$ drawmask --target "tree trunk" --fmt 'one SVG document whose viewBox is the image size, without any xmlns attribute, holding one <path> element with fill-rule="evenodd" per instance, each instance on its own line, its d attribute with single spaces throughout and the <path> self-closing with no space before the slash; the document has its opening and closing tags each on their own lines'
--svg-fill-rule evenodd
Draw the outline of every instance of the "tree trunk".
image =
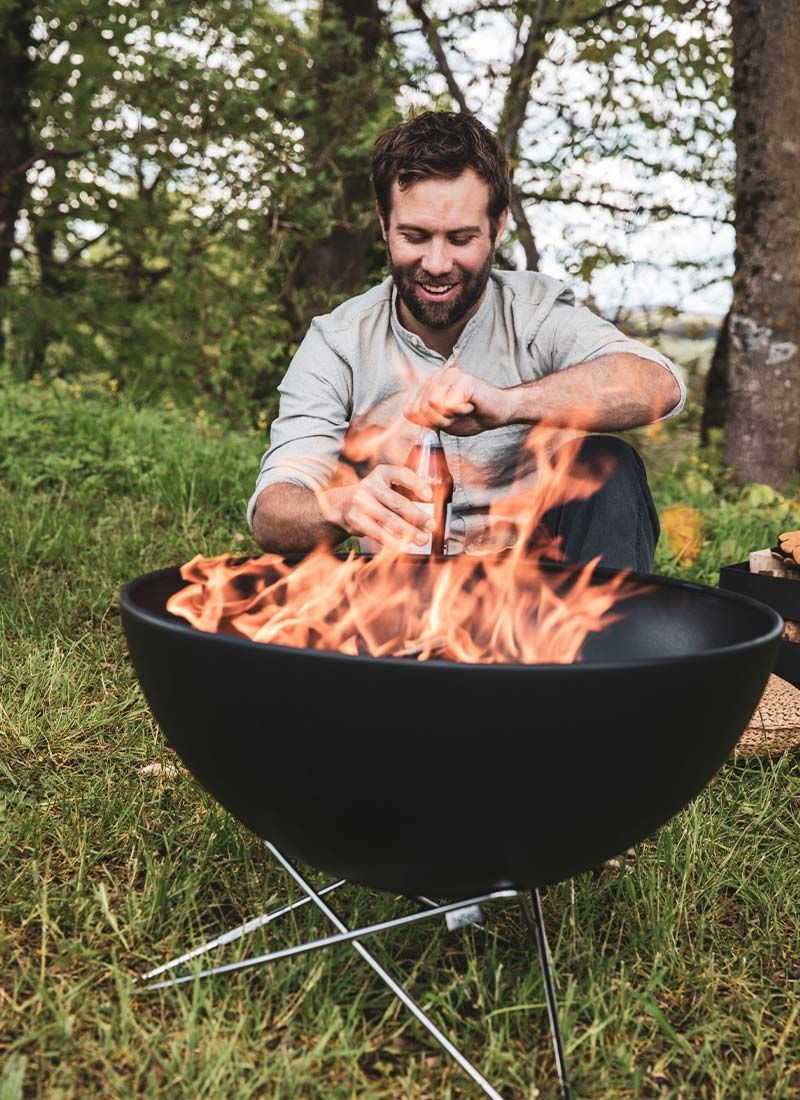
<svg viewBox="0 0 800 1100">
<path fill-rule="evenodd" d="M 312 243 L 299 258 L 296 284 L 302 291 L 302 301 L 295 313 L 299 339 L 313 316 L 329 309 L 331 296 L 338 294 L 352 295 L 363 289 L 371 248 L 380 239 L 376 219 L 365 226 L 362 215 L 372 204 L 369 154 L 363 150 L 350 151 L 348 147 L 380 104 L 384 79 L 376 68 L 378 53 L 386 30 L 377 0 L 323 0 L 319 36 L 320 48 L 314 72 L 315 104 L 306 126 L 309 165 L 316 165 L 323 179 L 331 178 L 336 194 L 333 225 L 327 236 Z M 352 77 L 360 71 L 364 76 L 360 95 L 353 95 Z"/>
<path fill-rule="evenodd" d="M 529 221 L 521 198 L 512 180 L 512 188 L 510 208 L 516 226 L 518 238 L 523 248 L 526 261 L 526 269 L 532 271 L 539 271 L 540 255 L 535 240 L 532 228 Z"/>
<path fill-rule="evenodd" d="M 710 430 L 717 428 L 724 428 L 728 417 L 729 393 L 729 383 L 728 378 L 730 347 L 729 331 L 731 313 L 729 309 L 722 322 L 717 338 L 709 370 L 706 378 L 704 402 L 700 431 L 700 441 L 702 446 L 708 445 L 710 438 Z"/>
<path fill-rule="evenodd" d="M 796 202 L 800 177 L 800 4 L 795 0 L 731 0 L 734 53 L 735 140 L 737 155 L 736 186 L 736 270 L 730 324 L 730 409 L 724 457 L 742 483 L 753 480 L 781 488 L 797 469 L 800 452 L 800 219 Z"/>
<path fill-rule="evenodd" d="M 46 304 L 51 297 L 56 297 L 61 287 L 53 264 L 54 256 L 55 234 L 53 226 L 49 225 L 35 225 L 34 235 L 40 270 L 40 282 L 39 297 Z M 42 373 L 45 367 L 47 352 L 52 336 L 50 318 L 46 309 L 42 314 L 40 323 L 32 334 L 30 348 L 25 365 L 25 377 L 29 378 L 36 373 Z"/>
<path fill-rule="evenodd" d="M 24 0 L 11 0 L 0 20 L 0 361 L 5 352 L 5 312 L 3 293 L 9 282 L 17 219 L 26 193 L 26 167 L 32 155 L 28 96 L 34 65 L 27 53 L 30 42 L 30 26 L 32 15 L 29 3 Z"/>
</svg>

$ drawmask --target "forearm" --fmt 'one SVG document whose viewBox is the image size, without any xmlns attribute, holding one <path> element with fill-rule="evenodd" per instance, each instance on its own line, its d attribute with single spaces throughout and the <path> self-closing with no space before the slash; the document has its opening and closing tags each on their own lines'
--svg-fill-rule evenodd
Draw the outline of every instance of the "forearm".
<svg viewBox="0 0 800 1100">
<path fill-rule="evenodd" d="M 620 431 L 650 423 L 668 413 L 680 400 L 680 389 L 673 375 L 658 363 L 625 353 L 602 356 L 547 376 L 539 380 L 506 390 L 510 407 L 507 423 L 536 423 L 540 421 L 592 431 Z"/>
<path fill-rule="evenodd" d="M 336 508 L 338 497 L 344 490 L 332 490 L 325 494 L 326 502 L 325 515 L 316 494 L 313 490 L 291 483 L 281 482 L 266 487 L 259 495 L 253 519 L 253 534 L 256 541 L 265 551 L 278 554 L 307 553 L 321 544 L 333 546 L 347 538 L 347 532 L 335 521 L 339 514 Z"/>
</svg>

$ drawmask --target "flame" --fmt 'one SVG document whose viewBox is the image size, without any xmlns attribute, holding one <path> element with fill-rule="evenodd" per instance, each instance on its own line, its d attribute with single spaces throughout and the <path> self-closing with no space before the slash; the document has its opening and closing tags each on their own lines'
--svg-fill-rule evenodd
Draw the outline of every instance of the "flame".
<svg viewBox="0 0 800 1100">
<path fill-rule="evenodd" d="M 512 491 L 490 510 L 489 524 L 497 534 L 497 551 L 480 555 L 462 554 L 442 560 L 410 555 L 386 546 L 371 558 L 352 553 L 344 559 L 322 545 L 295 564 L 273 553 L 242 561 L 226 555 L 210 558 L 197 556 L 180 569 L 187 586 L 169 598 L 166 609 L 204 631 L 229 633 L 263 643 L 378 657 L 438 658 L 468 663 L 571 663 L 579 659 L 587 637 L 615 620 L 618 601 L 644 592 L 622 572 L 603 579 L 595 576 L 599 558 L 580 568 L 557 570 L 542 569 L 542 558 L 559 559 L 559 543 L 539 526 L 546 511 L 558 505 L 593 494 L 609 471 L 591 472 L 576 465 L 560 431 L 539 425 L 530 432 L 525 444 L 536 458 L 537 478 L 534 489 Z M 506 550 L 510 528 L 516 542 Z"/>
</svg>

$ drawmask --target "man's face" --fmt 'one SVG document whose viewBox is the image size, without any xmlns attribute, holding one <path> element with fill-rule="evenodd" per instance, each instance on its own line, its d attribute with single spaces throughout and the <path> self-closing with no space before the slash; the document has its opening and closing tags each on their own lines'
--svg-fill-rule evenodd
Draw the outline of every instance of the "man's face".
<svg viewBox="0 0 800 1100">
<path fill-rule="evenodd" d="M 447 329 L 461 321 L 478 303 L 486 286 L 494 258 L 495 246 L 505 226 L 506 212 L 500 216 L 495 237 L 491 236 L 488 212 L 489 186 L 469 168 L 456 179 L 431 179 L 420 181 L 403 192 L 395 181 L 392 187 L 389 225 L 382 228 L 389 255 L 390 270 L 402 302 L 418 322 L 432 329 Z"/>
</svg>

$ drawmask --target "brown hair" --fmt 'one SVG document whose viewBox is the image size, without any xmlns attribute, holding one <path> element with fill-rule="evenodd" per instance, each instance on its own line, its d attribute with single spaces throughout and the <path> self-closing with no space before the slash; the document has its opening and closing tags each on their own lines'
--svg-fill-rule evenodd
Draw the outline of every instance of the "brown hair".
<svg viewBox="0 0 800 1100">
<path fill-rule="evenodd" d="M 510 174 L 507 154 L 497 137 L 472 115 L 440 111 L 428 111 L 383 133 L 375 143 L 372 161 L 372 179 L 380 215 L 387 227 L 391 208 L 390 196 L 392 184 L 396 180 L 403 191 L 418 181 L 431 178 L 454 179 L 470 168 L 488 184 L 490 193 L 488 213 L 493 236 L 500 215 L 510 204 Z"/>
</svg>

